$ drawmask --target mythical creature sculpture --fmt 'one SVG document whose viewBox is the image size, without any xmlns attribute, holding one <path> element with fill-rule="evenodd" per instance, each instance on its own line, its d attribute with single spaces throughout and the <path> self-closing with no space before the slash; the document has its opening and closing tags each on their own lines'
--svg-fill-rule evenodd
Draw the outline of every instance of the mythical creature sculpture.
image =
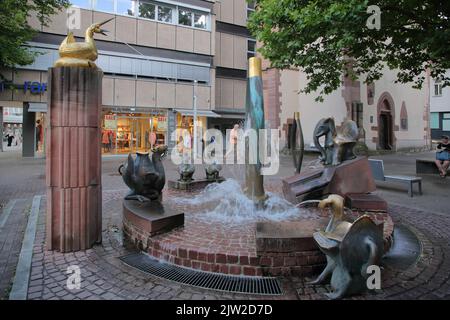
<svg viewBox="0 0 450 320">
<path fill-rule="evenodd" d="M 192 178 L 195 171 L 195 167 L 193 164 L 189 163 L 183 163 L 178 166 L 178 173 L 180 174 L 180 178 L 179 181 L 185 182 L 189 182 L 193 180 L 193 178 Z"/>
<path fill-rule="evenodd" d="M 206 178 L 208 180 L 216 180 L 219 178 L 220 170 L 222 170 L 222 165 L 215 163 L 213 163 L 205 166 Z"/>
<path fill-rule="evenodd" d="M 165 184 L 165 173 L 162 161 L 167 152 L 167 146 L 164 145 L 153 148 L 151 158 L 150 160 L 149 153 L 137 153 L 135 160 L 130 153 L 127 162 L 119 166 L 118 170 L 124 181 L 131 190 L 129 194 L 124 198 L 127 200 L 138 200 L 142 202 L 154 200 L 162 201 L 162 190 Z"/>
<path fill-rule="evenodd" d="M 338 195 L 330 195 L 327 199 L 323 200 L 319 203 L 319 208 L 324 208 L 331 205 L 333 212 L 331 220 L 324 231 L 314 232 L 313 237 L 320 249 L 327 256 L 327 264 L 324 270 L 312 284 L 320 284 L 325 282 L 331 274 L 331 286 L 334 291 L 327 296 L 332 299 L 339 299 L 346 296 L 363 292 L 367 289 L 367 279 L 368 277 L 367 268 L 372 265 L 379 265 L 383 251 L 383 239 L 382 230 L 366 215 L 362 216 L 352 223 L 348 222 L 344 220 L 344 199 Z"/>
<path fill-rule="evenodd" d="M 314 130 L 313 138 L 315 146 L 321 152 L 320 160 L 325 165 L 338 165 L 344 161 L 352 159 L 356 157 L 353 151 L 359 135 L 359 131 L 355 122 L 351 120 L 347 120 L 343 122 L 340 130 L 336 130 L 335 123 L 333 118 L 324 118 L 319 121 Z M 325 135 L 325 142 L 323 147 L 320 143 L 319 138 Z"/>
<path fill-rule="evenodd" d="M 95 32 L 106 35 L 107 30 L 101 29 L 101 26 L 115 18 L 111 18 L 103 22 L 93 24 L 86 30 L 84 42 L 76 42 L 76 41 L 72 32 L 70 32 L 60 45 L 59 50 L 60 58 L 55 62 L 54 67 L 61 67 L 65 66 L 74 67 L 97 68 L 96 64 L 93 62 L 97 59 L 98 55 L 97 49 L 93 37 Z"/>
</svg>

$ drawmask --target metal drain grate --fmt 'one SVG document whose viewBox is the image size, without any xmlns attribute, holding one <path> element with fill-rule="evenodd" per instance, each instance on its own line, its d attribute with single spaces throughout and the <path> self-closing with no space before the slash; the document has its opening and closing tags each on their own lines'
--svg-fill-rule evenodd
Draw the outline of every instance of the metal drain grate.
<svg viewBox="0 0 450 320">
<path fill-rule="evenodd" d="M 170 280 L 184 284 L 204 288 L 222 291 L 239 293 L 265 295 L 280 295 L 283 293 L 280 281 L 276 278 L 270 277 L 254 277 L 236 276 L 193 270 L 181 267 L 156 260 L 143 253 L 136 253 L 118 258 L 126 264 L 137 269 L 161 278 Z"/>
</svg>

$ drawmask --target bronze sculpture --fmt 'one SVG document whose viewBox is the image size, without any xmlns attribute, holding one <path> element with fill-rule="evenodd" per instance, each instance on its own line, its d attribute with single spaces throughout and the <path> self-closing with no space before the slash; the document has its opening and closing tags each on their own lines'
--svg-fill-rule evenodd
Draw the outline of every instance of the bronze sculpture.
<svg viewBox="0 0 450 320">
<path fill-rule="evenodd" d="M 193 164 L 189 163 L 181 163 L 178 167 L 178 172 L 180 175 L 179 181 L 188 182 L 190 182 L 194 179 L 192 178 L 195 171 L 195 167 Z"/>
<path fill-rule="evenodd" d="M 167 146 L 163 145 L 152 149 L 151 160 L 148 153 L 137 153 L 135 160 L 130 153 L 127 162 L 119 166 L 118 170 L 124 181 L 131 190 L 129 194 L 124 198 L 127 200 L 138 200 L 142 202 L 154 200 L 161 201 L 162 199 L 162 193 L 165 183 L 165 173 L 162 161 L 167 152 Z"/>
<path fill-rule="evenodd" d="M 363 292 L 367 289 L 368 267 L 372 265 L 379 265 L 380 263 L 383 251 L 383 237 L 382 230 L 365 214 L 352 223 L 344 220 L 344 199 L 338 195 L 330 195 L 327 199 L 323 200 L 318 204 L 321 209 L 331 205 L 333 209 L 332 217 L 328 225 L 324 231 L 314 232 L 313 237 L 320 249 L 327 256 L 327 264 L 324 270 L 312 284 L 320 284 L 325 282 L 331 274 L 331 284 L 333 292 L 326 295 L 332 299 L 339 299 L 346 296 Z"/>
<path fill-rule="evenodd" d="M 218 180 L 220 177 L 220 170 L 222 170 L 222 165 L 218 164 L 214 162 L 215 163 L 210 164 L 205 166 L 206 179 L 209 180 Z"/>
<path fill-rule="evenodd" d="M 249 60 L 249 66 L 247 83 L 246 104 L 246 114 L 245 127 L 258 131 L 265 128 L 264 117 L 263 85 L 262 76 L 262 59 L 255 57 L 251 57 Z M 250 148 L 249 142 L 247 138 L 245 138 L 245 158 L 247 162 L 245 165 L 245 182 L 244 193 L 249 198 L 258 206 L 263 206 L 267 198 L 264 188 L 264 177 L 261 173 L 262 166 L 259 149 L 260 139 L 258 134 L 257 146 L 258 146 L 256 155 L 257 159 L 255 164 L 248 163 Z"/>
<path fill-rule="evenodd" d="M 302 129 L 300 119 L 300 112 L 294 112 L 294 121 L 292 125 L 291 140 L 291 145 L 294 164 L 295 170 L 296 168 L 296 173 L 300 173 L 302 165 L 304 153 L 304 141 Z"/>
<path fill-rule="evenodd" d="M 351 120 L 344 121 L 340 129 L 336 131 L 335 123 L 333 118 L 323 118 L 318 123 L 315 128 L 313 135 L 314 144 L 321 154 L 320 158 L 319 158 L 324 165 L 331 165 L 335 166 L 347 160 L 354 159 L 356 156 L 353 151 L 354 148 L 358 139 L 359 133 L 356 123 Z M 323 148 L 318 139 L 323 136 L 325 136 L 325 142 Z"/>
<path fill-rule="evenodd" d="M 101 29 L 101 26 L 115 18 L 112 18 L 100 23 L 94 23 L 86 30 L 84 42 L 76 42 L 76 41 L 72 32 L 70 32 L 60 45 L 59 50 L 60 58 L 55 62 L 54 67 L 73 67 L 98 68 L 94 62 L 97 59 L 98 55 L 97 49 L 93 37 L 95 32 L 106 35 L 107 30 Z"/>
</svg>

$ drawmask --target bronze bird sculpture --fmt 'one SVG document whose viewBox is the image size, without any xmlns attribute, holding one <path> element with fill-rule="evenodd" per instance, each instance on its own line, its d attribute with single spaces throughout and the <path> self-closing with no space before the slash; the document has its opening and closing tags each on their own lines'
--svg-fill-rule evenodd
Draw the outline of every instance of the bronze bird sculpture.
<svg viewBox="0 0 450 320">
<path fill-rule="evenodd" d="M 99 33 L 105 36 L 107 31 L 100 27 L 115 18 L 112 18 L 100 23 L 94 23 L 86 30 L 84 42 L 76 42 L 73 33 L 69 32 L 67 36 L 62 42 L 59 48 L 59 52 L 60 58 L 55 62 L 54 67 L 66 67 L 64 66 L 73 67 L 98 68 L 94 62 L 97 59 L 98 55 L 97 49 L 93 37 L 95 33 Z"/>
</svg>

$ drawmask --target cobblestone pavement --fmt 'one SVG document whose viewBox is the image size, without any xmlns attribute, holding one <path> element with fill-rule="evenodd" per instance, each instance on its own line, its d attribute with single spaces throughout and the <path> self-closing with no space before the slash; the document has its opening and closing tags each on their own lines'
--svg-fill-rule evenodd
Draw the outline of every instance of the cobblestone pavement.
<svg viewBox="0 0 450 320">
<path fill-rule="evenodd" d="M 326 299 L 324 295 L 330 288 L 326 286 L 313 286 L 306 284 L 308 279 L 300 278 L 281 278 L 285 295 L 271 297 L 224 293 L 187 286 L 148 275 L 124 265 L 118 258 L 131 250 L 123 246 L 121 232 L 120 202 L 117 197 L 125 192 L 123 182 L 116 172 L 117 165 L 125 159 L 109 159 L 103 161 L 103 180 L 104 198 L 103 223 L 103 243 L 83 252 L 64 254 L 46 251 L 44 246 L 45 232 L 45 197 L 42 199 L 33 256 L 28 295 L 28 299 L 239 299 Z M 443 207 L 439 204 L 434 207 L 426 196 L 413 198 L 419 205 L 409 200 L 404 190 L 392 191 L 383 189 L 380 193 L 390 199 L 390 213 L 395 223 L 407 225 L 420 238 L 422 245 L 422 253 L 418 262 L 406 271 L 383 269 L 382 291 L 355 297 L 353 299 L 450 299 L 450 217 L 449 213 L 435 213 Z M 44 159 L 23 159 L 13 156 L 6 157 L 2 155 L 0 159 L 0 204 L 4 210 L 11 201 L 15 201 L 13 208 L 0 233 L 0 298 L 7 298 L 21 246 L 32 196 L 38 194 L 45 195 Z M 76 264 L 82 269 L 82 287 L 78 290 L 70 290 L 66 288 L 67 266 Z M 269 178 L 274 179 L 291 174 L 290 158 L 282 159 L 282 170 L 278 176 Z M 239 170 L 224 168 L 225 177 L 239 177 Z M 444 183 L 439 179 L 439 189 L 434 193 L 441 197 L 446 193 Z M 169 178 L 176 177 L 176 172 L 169 165 L 167 170 Z M 425 180 L 424 189 L 435 190 L 432 185 Z M 306 157 L 305 163 L 315 164 L 313 158 Z M 431 210 L 425 210 L 421 198 Z"/>
<path fill-rule="evenodd" d="M 105 192 L 105 204 L 103 212 L 103 243 L 85 252 L 63 254 L 45 250 L 45 201 L 42 204 L 34 250 L 30 283 L 28 294 L 28 299 L 192 299 L 196 300 L 207 299 L 297 299 L 305 300 L 316 299 L 326 299 L 325 293 L 329 292 L 329 286 L 313 286 L 306 283 L 309 279 L 293 277 L 281 278 L 284 291 L 283 296 L 260 296 L 225 293 L 192 287 L 161 279 L 146 274 L 129 267 L 120 262 L 118 257 L 132 252 L 132 249 L 125 248 L 122 243 L 120 210 L 116 210 L 120 205 L 119 200 L 112 200 L 125 191 Z M 450 238 L 447 229 L 450 224 L 449 216 L 442 215 L 431 215 L 420 210 L 413 210 L 398 206 L 391 206 L 390 211 L 394 221 L 409 226 L 420 240 L 423 246 L 419 261 L 407 270 L 401 271 L 385 268 L 382 274 L 382 290 L 355 297 L 351 299 L 450 299 Z M 81 288 L 76 290 L 67 290 L 67 268 L 70 264 L 80 266 L 82 279 Z"/>
</svg>

